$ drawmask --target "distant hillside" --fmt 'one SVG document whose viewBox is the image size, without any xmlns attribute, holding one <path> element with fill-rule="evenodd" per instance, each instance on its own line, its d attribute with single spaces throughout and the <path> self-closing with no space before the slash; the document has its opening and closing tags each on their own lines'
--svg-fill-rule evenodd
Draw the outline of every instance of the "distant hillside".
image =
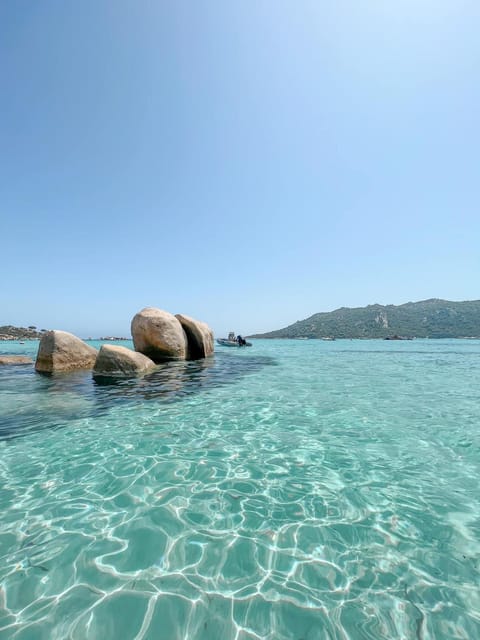
<svg viewBox="0 0 480 640">
<path fill-rule="evenodd" d="M 346 338 L 383 338 L 394 335 L 409 337 L 447 338 L 466 337 L 480 337 L 480 301 L 453 302 L 437 299 L 432 299 L 418 302 L 410 302 L 399 306 L 391 305 L 384 306 L 376 304 L 360 308 L 341 308 L 331 312 L 318 313 L 285 328 L 267 333 L 249 336 L 255 338 L 321 338 L 325 337 Z"/>
<path fill-rule="evenodd" d="M 38 331 L 36 327 L 32 326 L 27 328 L 11 326 L 10 324 L 5 326 L 0 326 L 0 340 L 15 340 L 36 339 L 40 338 L 45 330 Z"/>
</svg>

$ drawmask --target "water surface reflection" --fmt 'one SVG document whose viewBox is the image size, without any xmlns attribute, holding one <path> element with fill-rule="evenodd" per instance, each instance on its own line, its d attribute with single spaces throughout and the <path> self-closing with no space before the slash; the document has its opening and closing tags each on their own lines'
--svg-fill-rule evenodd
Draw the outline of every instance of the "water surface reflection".
<svg viewBox="0 0 480 640">
<path fill-rule="evenodd" d="M 90 371 L 80 371 L 46 376 L 35 373 L 31 365 L 5 369 L 0 372 L 0 439 L 12 438 L 35 430 L 65 426 L 69 421 L 98 416 L 121 403 L 166 402 L 179 402 L 186 397 L 220 386 L 234 384 L 243 377 L 256 372 L 264 367 L 275 365 L 275 359 L 270 357 L 240 354 L 238 358 L 231 354 L 220 353 L 202 360 L 183 362 L 171 362 L 161 365 L 153 372 L 141 377 L 124 379 L 106 378 L 93 379 Z"/>
</svg>

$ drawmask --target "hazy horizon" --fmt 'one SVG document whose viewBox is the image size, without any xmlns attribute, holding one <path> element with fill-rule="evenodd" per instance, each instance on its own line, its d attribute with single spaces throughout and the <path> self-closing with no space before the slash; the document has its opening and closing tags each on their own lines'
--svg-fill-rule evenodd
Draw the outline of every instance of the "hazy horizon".
<svg viewBox="0 0 480 640">
<path fill-rule="evenodd" d="M 354 307 L 347 305 L 333 309 L 322 309 L 315 311 L 305 317 L 299 318 L 287 324 L 257 331 L 241 332 L 245 335 L 251 335 L 265 333 L 282 329 L 287 327 L 299 320 L 305 320 L 316 314 L 335 311 L 344 308 L 352 309 L 361 308 L 378 305 L 385 306 L 399 306 L 411 303 L 423 302 L 429 300 L 443 300 L 447 302 L 472 302 L 476 300 L 448 300 L 445 298 L 434 298 L 430 297 L 423 300 L 410 300 L 398 303 L 382 303 L 376 302 Z M 7 322 L 0 324 L 6 326 L 10 325 L 25 328 L 31 326 L 35 326 L 38 331 L 45 329 L 50 330 L 54 329 L 68 331 L 75 334 L 84 339 L 91 337 L 93 339 L 104 337 L 119 337 L 131 339 L 130 326 L 130 321 L 128 324 L 128 328 L 122 331 L 112 331 L 107 329 L 103 331 L 80 330 L 75 331 L 70 328 L 55 326 L 39 326 L 30 322 L 17 325 L 13 325 L 13 323 Z M 226 337 L 230 331 L 234 331 L 236 328 L 226 329 L 222 328 L 218 329 L 211 325 L 216 337 Z"/>
</svg>

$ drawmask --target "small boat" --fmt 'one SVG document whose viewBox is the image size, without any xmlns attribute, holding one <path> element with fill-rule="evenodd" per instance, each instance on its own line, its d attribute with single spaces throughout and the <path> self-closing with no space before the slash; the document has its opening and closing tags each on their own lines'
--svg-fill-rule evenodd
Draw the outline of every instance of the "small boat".
<svg viewBox="0 0 480 640">
<path fill-rule="evenodd" d="M 235 347 L 252 346 L 252 343 L 247 341 L 243 339 L 239 340 L 235 336 L 235 332 L 230 332 L 227 338 L 220 338 L 216 340 L 219 345 L 224 346 L 231 347 Z"/>
</svg>

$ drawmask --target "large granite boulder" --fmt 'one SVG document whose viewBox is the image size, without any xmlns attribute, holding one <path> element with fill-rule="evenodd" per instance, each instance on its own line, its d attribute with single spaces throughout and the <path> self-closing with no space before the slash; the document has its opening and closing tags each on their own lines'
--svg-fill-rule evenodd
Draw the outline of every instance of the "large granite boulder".
<svg viewBox="0 0 480 640">
<path fill-rule="evenodd" d="M 214 339 L 213 332 L 207 324 L 182 314 L 175 314 L 183 328 L 187 337 L 187 360 L 193 360 L 200 359 L 208 356 L 214 353 Z"/>
<path fill-rule="evenodd" d="M 156 308 L 147 307 L 135 315 L 131 324 L 131 331 L 135 350 L 147 356 L 157 363 L 169 360 L 184 360 L 187 352 L 187 343 L 186 336 L 178 319 L 172 314 Z"/>
<path fill-rule="evenodd" d="M 81 339 L 68 332 L 53 330 L 45 333 L 40 342 L 35 365 L 36 370 L 43 373 L 48 373 L 65 371 L 69 371 L 77 369 L 92 369 L 97 355 L 97 350 L 84 343 Z"/>
<path fill-rule="evenodd" d="M 17 355 L 0 355 L 0 365 L 16 365 L 29 364 L 33 364 L 33 360 L 27 356 Z"/>
<path fill-rule="evenodd" d="M 156 365 L 151 359 L 144 355 L 122 346 L 110 345 L 103 345 L 98 353 L 93 369 L 93 376 L 130 376 L 144 373 L 153 369 Z"/>
</svg>

